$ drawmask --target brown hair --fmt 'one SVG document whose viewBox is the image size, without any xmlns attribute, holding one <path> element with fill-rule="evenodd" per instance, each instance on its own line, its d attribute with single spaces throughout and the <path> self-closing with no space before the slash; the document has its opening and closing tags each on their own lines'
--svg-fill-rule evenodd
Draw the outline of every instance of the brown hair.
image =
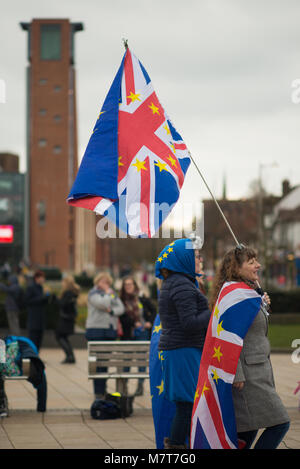
<svg viewBox="0 0 300 469">
<path fill-rule="evenodd" d="M 133 276 L 127 275 L 129 276 L 125 276 L 122 281 L 122 285 L 120 293 L 120 297 L 123 302 L 127 299 L 128 295 L 128 294 L 125 289 L 125 282 L 128 280 L 132 280 L 132 281 L 134 285 L 134 291 L 133 295 L 138 296 L 139 292 L 139 288 L 136 281 Z"/>
<path fill-rule="evenodd" d="M 223 284 L 228 281 L 238 281 L 243 280 L 240 275 L 239 270 L 243 263 L 244 262 L 257 257 L 257 253 L 253 248 L 241 245 L 240 245 L 233 249 L 232 249 L 226 253 L 218 268 L 213 282 L 212 289 L 210 297 L 210 305 L 211 309 L 213 308 L 217 299 Z"/>
<path fill-rule="evenodd" d="M 45 273 L 43 271 L 39 270 L 37 270 L 34 274 L 34 280 L 36 280 L 37 278 L 44 277 L 45 279 Z"/>
</svg>

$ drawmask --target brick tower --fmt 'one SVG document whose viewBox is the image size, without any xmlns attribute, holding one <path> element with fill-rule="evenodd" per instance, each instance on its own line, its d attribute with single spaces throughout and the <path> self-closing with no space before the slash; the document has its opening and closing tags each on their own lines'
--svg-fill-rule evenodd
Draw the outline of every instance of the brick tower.
<svg viewBox="0 0 300 469">
<path fill-rule="evenodd" d="M 82 23 L 70 23 L 68 19 L 35 19 L 30 23 L 21 23 L 22 29 L 28 32 L 27 106 L 27 168 L 25 206 L 25 233 L 25 255 L 33 265 L 45 266 L 56 266 L 63 270 L 73 270 L 75 263 L 75 210 L 67 205 L 66 199 L 78 169 L 77 156 L 77 137 L 74 58 L 74 34 L 84 29 Z"/>
</svg>

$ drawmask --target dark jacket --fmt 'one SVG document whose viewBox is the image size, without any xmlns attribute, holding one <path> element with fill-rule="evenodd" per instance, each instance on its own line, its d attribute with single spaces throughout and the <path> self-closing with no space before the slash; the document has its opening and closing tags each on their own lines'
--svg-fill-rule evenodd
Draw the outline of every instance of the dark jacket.
<svg viewBox="0 0 300 469">
<path fill-rule="evenodd" d="M 12 341 L 17 341 L 19 346 L 19 353 L 17 359 L 17 363 L 21 368 L 22 359 L 26 358 L 30 359 L 30 373 L 27 380 L 32 384 L 37 391 L 37 411 L 44 412 L 46 411 L 47 395 L 47 381 L 45 371 L 45 366 L 43 362 L 39 357 L 36 347 L 31 340 L 25 337 L 15 336 L 8 336 L 4 339 L 7 345 L 9 343 Z"/>
<path fill-rule="evenodd" d="M 71 290 L 66 290 L 62 296 L 59 300 L 60 312 L 58 324 L 57 329 L 57 333 L 60 335 L 70 335 L 74 333 L 74 327 L 75 321 L 77 314 L 77 308 L 76 303 L 78 295 Z"/>
<path fill-rule="evenodd" d="M 25 295 L 25 303 L 28 311 L 27 326 L 28 330 L 44 330 L 46 323 L 46 306 L 48 302 L 48 296 L 44 294 L 42 286 L 35 282 L 33 282 L 29 287 L 28 285 Z"/>
<path fill-rule="evenodd" d="M 144 296 L 140 296 L 138 299 L 141 307 L 141 313 L 142 317 L 141 320 L 145 322 L 149 322 L 153 325 L 155 318 L 156 314 L 156 310 L 155 306 L 150 299 Z M 134 340 L 134 332 L 135 320 L 131 316 L 127 314 L 125 306 L 125 313 L 120 316 L 121 326 L 122 324 L 123 333 L 122 340 Z M 143 340 L 150 340 L 151 336 L 151 328 L 146 330 L 143 336 Z"/>
<path fill-rule="evenodd" d="M 163 281 L 159 296 L 158 307 L 162 328 L 159 344 L 159 350 L 170 350 L 185 347 L 190 347 L 203 348 L 206 333 L 211 313 L 209 309 L 207 300 L 195 284 L 193 278 L 187 275 L 178 273 L 173 273 L 167 279 Z"/>
<path fill-rule="evenodd" d="M 4 283 L 0 283 L 0 290 L 4 291 L 6 293 L 5 304 L 5 308 L 7 312 L 19 312 L 18 299 L 19 298 L 22 291 L 22 289 L 19 284 L 17 275 L 11 275 L 8 279 L 8 285 L 2 284 Z"/>
</svg>

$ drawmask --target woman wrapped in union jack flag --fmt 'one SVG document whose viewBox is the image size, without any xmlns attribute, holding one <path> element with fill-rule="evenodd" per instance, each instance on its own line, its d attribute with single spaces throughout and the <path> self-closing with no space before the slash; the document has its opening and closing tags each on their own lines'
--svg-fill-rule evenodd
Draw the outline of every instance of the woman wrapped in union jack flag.
<svg viewBox="0 0 300 469">
<path fill-rule="evenodd" d="M 234 288 L 249 287 L 261 295 L 263 300 L 259 309 L 243 340 L 242 348 L 238 361 L 232 388 L 233 401 L 238 439 L 242 441 L 245 449 L 250 449 L 257 435 L 259 429 L 265 429 L 255 444 L 254 449 L 276 449 L 289 429 L 289 417 L 278 394 L 275 389 L 272 367 L 270 360 L 270 344 L 267 336 L 268 328 L 268 309 L 270 302 L 268 295 L 262 291 L 258 284 L 259 278 L 258 273 L 261 266 L 257 259 L 256 251 L 249 247 L 239 245 L 227 253 L 220 264 L 214 281 L 211 304 L 215 304 L 223 287 L 225 286 L 230 294 L 234 295 Z M 231 301 L 231 310 L 236 309 L 236 314 L 242 317 L 246 302 L 242 302 L 237 310 L 237 302 Z M 230 314 L 230 306 L 226 311 Z"/>
</svg>

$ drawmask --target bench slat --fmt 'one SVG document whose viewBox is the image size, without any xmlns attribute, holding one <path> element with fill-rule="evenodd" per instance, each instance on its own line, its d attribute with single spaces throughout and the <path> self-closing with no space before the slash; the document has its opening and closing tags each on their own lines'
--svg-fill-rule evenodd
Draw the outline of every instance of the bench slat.
<svg viewBox="0 0 300 469">
<path fill-rule="evenodd" d="M 149 378 L 149 373 L 146 371 L 138 371 L 138 369 L 143 367 L 147 369 L 149 366 L 149 357 L 150 341 L 90 341 L 88 344 L 88 379 L 106 379 L 111 378 L 119 380 L 123 380 L 141 378 Z M 105 367 L 109 370 L 103 372 L 98 372 L 96 368 Z M 130 368 L 130 371 L 123 372 L 125 367 Z M 113 367 L 114 371 L 110 371 Z M 136 368 L 135 372 L 132 368 Z"/>
<path fill-rule="evenodd" d="M 121 360 L 125 362 L 128 361 L 128 362 L 134 359 L 135 360 L 145 360 L 149 359 L 149 354 L 147 353 L 139 352 L 133 353 L 135 352 L 125 353 L 113 353 L 105 352 L 97 353 L 99 352 L 96 353 L 91 355 L 91 357 L 95 357 L 95 359 L 100 361 L 105 360 L 110 360 L 114 361 L 117 360 Z"/>
</svg>

